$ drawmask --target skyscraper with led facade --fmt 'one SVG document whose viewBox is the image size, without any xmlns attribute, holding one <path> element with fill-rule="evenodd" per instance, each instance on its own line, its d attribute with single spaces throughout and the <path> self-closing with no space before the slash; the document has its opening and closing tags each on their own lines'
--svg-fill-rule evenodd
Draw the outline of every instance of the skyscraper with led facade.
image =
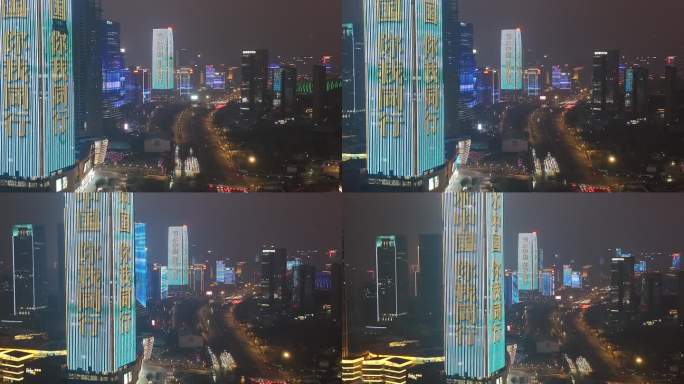
<svg viewBox="0 0 684 384">
<path fill-rule="evenodd" d="M 503 195 L 496 193 L 466 193 L 447 191 L 443 197 L 444 261 L 444 301 L 445 371 L 448 383 L 502 383 L 506 364 L 505 323 L 504 304 Z"/>
<path fill-rule="evenodd" d="M 12 226 L 12 280 L 13 312 L 14 316 L 27 315 L 46 305 L 47 288 L 46 275 L 47 263 L 45 251 L 45 233 L 42 227 L 29 224 L 22 224 Z"/>
<path fill-rule="evenodd" d="M 63 169 L 73 166 L 75 162 L 75 133 L 73 77 L 71 0 L 24 0 L 20 1 L 2 1 L 0 11 L 0 95 L 0 176 L 36 179 L 43 179 Z"/>
<path fill-rule="evenodd" d="M 372 177 L 400 179 L 414 179 L 429 173 L 444 164 L 444 90 L 442 50 L 442 0 L 364 0 L 366 77 L 366 120 L 368 163 L 368 172 Z"/>
<path fill-rule="evenodd" d="M 392 235 L 390 236 L 380 236 L 376 238 L 376 313 L 378 322 L 387 322 L 392 321 L 402 314 L 406 313 L 407 309 L 407 300 L 409 293 L 409 272 L 407 254 L 406 241 L 405 237 Z"/>
<path fill-rule="evenodd" d="M 147 248 L 146 223 L 135 223 L 135 231 L 134 235 L 135 245 L 135 284 L 136 300 L 144 307 L 146 306 L 147 298 L 148 277 L 147 274 L 148 269 L 147 252 Z"/>
<path fill-rule="evenodd" d="M 500 88 L 502 92 L 511 91 L 521 91 L 523 88 L 523 61 L 522 38 L 522 34 L 520 29 L 506 29 L 501 31 L 501 67 L 500 76 L 501 86 Z"/>
<path fill-rule="evenodd" d="M 136 360 L 136 313 L 134 283 L 134 208 L 133 195 L 128 193 L 83 193 L 66 195 L 65 199 L 67 314 L 67 363 L 71 378 L 77 378 L 81 375 L 113 376 L 126 375 L 123 370 Z"/>
<path fill-rule="evenodd" d="M 171 28 L 153 29 L 153 49 L 152 56 L 153 60 L 152 73 L 152 87 L 153 91 L 163 91 L 172 92 L 174 89 L 174 78 L 175 74 L 174 57 L 174 43 L 173 30 Z"/>
<path fill-rule="evenodd" d="M 168 286 L 183 286 L 188 285 L 189 270 L 188 235 L 188 227 L 184 225 L 183 226 L 169 227 L 168 232 L 168 262 L 167 266 Z"/>
<path fill-rule="evenodd" d="M 537 241 L 537 233 L 520 233 L 518 239 L 518 280 L 519 290 L 523 290 L 526 291 L 531 290 L 535 291 L 539 289 L 539 284 L 538 277 L 539 269 Z"/>
</svg>

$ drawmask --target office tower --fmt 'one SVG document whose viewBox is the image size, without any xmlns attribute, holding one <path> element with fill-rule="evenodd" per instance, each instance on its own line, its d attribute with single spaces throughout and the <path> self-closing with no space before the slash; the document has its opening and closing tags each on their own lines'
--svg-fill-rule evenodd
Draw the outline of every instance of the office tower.
<svg viewBox="0 0 684 384">
<path fill-rule="evenodd" d="M 607 51 L 595 51 L 593 56 L 592 73 L 591 98 L 592 110 L 595 112 L 610 112 L 615 110 L 620 99 L 621 91 L 619 85 L 619 50 L 609 50 Z"/>
<path fill-rule="evenodd" d="M 582 287 L 582 275 L 577 271 L 573 271 L 571 274 L 571 283 L 570 287 L 572 288 L 581 289 Z"/>
<path fill-rule="evenodd" d="M 366 133 L 365 128 L 365 102 L 364 49 L 361 17 L 354 14 L 348 17 L 349 21 L 342 24 L 342 42 L 343 46 L 342 53 L 342 68 L 341 72 L 343 95 L 342 106 L 343 126 L 342 131 L 344 137 L 355 137 L 354 144 L 350 147 L 345 145 L 344 152 L 360 153 L 365 151 L 356 146 L 365 146 Z M 349 8 L 345 3 L 345 8 Z"/>
<path fill-rule="evenodd" d="M 322 123 L 326 117 L 326 108 L 327 82 L 326 67 L 322 65 L 313 65 L 313 105 L 312 118 L 315 123 Z"/>
<path fill-rule="evenodd" d="M 525 82 L 525 92 L 527 96 L 531 98 L 535 98 L 540 95 L 541 85 L 540 87 L 541 70 L 538 68 L 530 68 L 525 71 L 524 84 Z"/>
<path fill-rule="evenodd" d="M 444 137 L 444 85 L 442 63 L 442 0 L 403 1 L 397 0 L 378 1 L 374 0 L 364 0 L 365 10 L 365 56 L 367 85 L 366 96 L 367 167 L 370 178 L 392 178 L 412 181 L 432 172 L 443 165 L 445 160 Z"/>
<path fill-rule="evenodd" d="M 287 252 L 286 248 L 280 248 L 269 246 L 262 249 L 260 262 L 261 264 L 261 281 L 262 295 L 266 298 L 272 301 L 277 300 L 283 300 L 286 294 Z"/>
<path fill-rule="evenodd" d="M 378 322 L 388 322 L 407 312 L 407 300 L 409 293 L 408 251 L 405 237 L 401 236 L 380 236 L 376 238 L 376 252 L 375 256 L 376 266 L 376 318 Z"/>
<path fill-rule="evenodd" d="M 13 225 L 12 230 L 12 276 L 13 310 L 14 316 L 29 315 L 34 311 L 44 307 L 47 303 L 47 284 L 46 279 L 47 263 L 44 231 L 42 227 L 29 224 Z"/>
<path fill-rule="evenodd" d="M 555 296 L 555 274 L 553 269 L 543 269 L 540 274 L 541 278 L 540 284 L 542 296 Z"/>
<path fill-rule="evenodd" d="M 674 56 L 666 57 L 665 78 L 665 122 L 669 124 L 674 122 L 674 112 L 677 90 L 677 74 L 676 59 Z"/>
<path fill-rule="evenodd" d="M 161 295 L 161 272 L 163 266 L 157 263 L 151 265 L 149 273 L 149 287 L 150 289 L 148 297 L 152 300 L 157 301 L 161 300 L 162 296 Z"/>
<path fill-rule="evenodd" d="M 193 91 L 192 80 L 193 73 L 193 69 L 188 67 L 182 67 L 177 70 L 176 73 L 178 92 L 178 94 L 181 98 L 186 97 L 190 97 L 191 92 Z"/>
<path fill-rule="evenodd" d="M 476 103 L 479 104 L 491 105 L 498 102 L 498 87 L 499 83 L 498 78 L 498 74 L 495 69 L 487 68 L 481 68 L 476 70 L 476 77 L 477 99 Z"/>
<path fill-rule="evenodd" d="M 42 0 L 26 1 L 3 1 L 0 16 L 0 34 L 3 40 L 0 55 L 0 85 L 2 97 L 0 103 L 0 174 L 15 178 L 44 179 L 75 164 L 75 134 L 73 73 L 71 0 L 54 1 Z"/>
<path fill-rule="evenodd" d="M 641 310 L 653 315 L 661 314 L 663 307 L 663 275 L 658 272 L 651 272 L 642 274 L 641 279 Z"/>
<path fill-rule="evenodd" d="M 617 304 L 618 310 L 623 310 L 631 307 L 634 303 L 634 257 L 630 254 L 618 248 L 614 250 L 613 258 L 611 256 L 611 280 L 612 302 Z"/>
<path fill-rule="evenodd" d="M 168 271 L 168 286 L 184 286 L 188 285 L 189 260 L 188 231 L 187 226 L 183 226 L 168 227 L 168 259 L 167 263 Z"/>
<path fill-rule="evenodd" d="M 506 308 L 514 304 L 518 304 L 520 301 L 518 283 L 518 276 L 516 272 L 512 271 L 505 271 L 504 279 L 505 291 L 505 295 L 504 293 Z"/>
<path fill-rule="evenodd" d="M 677 275 L 678 283 L 678 317 L 680 325 L 684 325 L 684 271 L 679 271 Z"/>
<path fill-rule="evenodd" d="M 419 236 L 418 249 L 418 266 L 419 271 L 418 288 L 418 297 L 424 315 L 438 326 L 440 326 L 443 319 L 443 267 L 442 244 L 442 238 L 441 234 L 423 234 Z"/>
<path fill-rule="evenodd" d="M 459 77 L 459 88 L 458 117 L 461 121 L 472 120 L 474 116 L 472 109 L 477 103 L 476 76 L 476 65 L 474 49 L 474 32 L 472 23 L 457 23 L 459 26 L 459 41 L 460 39 L 458 69 Z"/>
<path fill-rule="evenodd" d="M 443 52 L 442 58 L 445 114 L 444 127 L 446 136 L 449 137 L 456 135 L 459 128 L 459 114 L 464 112 L 460 100 L 462 89 L 458 85 L 464 85 L 463 78 L 470 67 L 464 64 L 462 61 L 472 55 L 472 24 L 470 24 L 470 47 L 469 52 L 464 52 L 469 48 L 463 46 L 464 42 L 462 34 L 464 24 L 459 23 L 458 0 L 442 0 Z M 472 67 L 474 76 L 474 57 Z M 465 85 L 468 86 L 469 82 L 466 80 Z M 467 36 L 465 40 L 467 45 L 468 40 Z"/>
<path fill-rule="evenodd" d="M 205 85 L 208 89 L 216 91 L 225 91 L 225 73 L 217 71 L 215 65 L 205 65 Z"/>
<path fill-rule="evenodd" d="M 500 78 L 501 84 L 500 88 L 502 92 L 510 92 L 515 93 L 523 90 L 523 60 L 522 37 L 520 29 L 507 29 L 501 31 L 501 65 Z"/>
<path fill-rule="evenodd" d="M 518 239 L 518 267 L 519 289 L 522 290 L 530 290 L 534 291 L 538 290 L 538 277 L 539 269 L 537 242 L 537 233 L 520 233 Z"/>
<path fill-rule="evenodd" d="M 241 109 L 244 111 L 257 111 L 257 107 L 261 107 L 265 101 L 268 81 L 268 51 L 261 49 L 259 50 L 248 50 L 242 51 L 241 62 L 241 72 L 242 76 L 241 91 Z"/>
<path fill-rule="evenodd" d="M 189 283 L 191 291 L 197 295 L 202 295 L 205 291 L 205 275 L 207 271 L 207 266 L 204 264 L 195 264 L 190 267 L 189 279 L 190 277 Z"/>
<path fill-rule="evenodd" d="M 281 112 L 284 117 L 292 117 L 296 111 L 296 101 L 297 79 L 297 69 L 293 66 L 283 66 L 281 69 L 281 80 L 280 104 Z"/>
<path fill-rule="evenodd" d="M 670 268 L 676 271 L 678 271 L 682 269 L 681 266 L 682 265 L 681 260 L 681 254 L 679 253 L 674 253 L 670 256 L 672 257 L 671 266 Z"/>
<path fill-rule="evenodd" d="M 631 105 L 633 113 L 633 117 L 637 119 L 647 118 L 648 114 L 649 101 L 648 88 L 649 74 L 648 69 L 640 67 L 636 67 L 632 69 L 632 83 L 631 96 L 632 100 Z"/>
<path fill-rule="evenodd" d="M 224 278 L 224 283 L 230 285 L 235 285 L 236 283 L 236 276 L 235 269 L 231 267 L 227 267 L 225 271 Z"/>
<path fill-rule="evenodd" d="M 563 286 L 565 287 L 569 287 L 571 286 L 571 282 L 572 268 L 570 265 L 563 265 Z"/>
<path fill-rule="evenodd" d="M 169 286 L 169 278 L 168 267 L 166 266 L 161 266 L 159 270 L 160 282 L 160 295 L 162 300 L 168 298 Z"/>
<path fill-rule="evenodd" d="M 297 267 L 297 274 L 296 272 L 297 280 L 296 289 L 293 293 L 293 303 L 299 308 L 300 312 L 310 313 L 313 312 L 315 304 L 314 297 L 314 292 L 316 275 L 316 271 L 313 265 L 304 264 Z"/>
<path fill-rule="evenodd" d="M 216 261 L 216 265 L 215 282 L 218 283 L 225 283 L 226 264 L 224 260 L 218 260 Z"/>
<path fill-rule="evenodd" d="M 125 66 L 123 54 L 121 50 L 120 27 L 119 23 L 108 20 L 101 22 L 102 38 L 103 38 L 102 49 L 102 74 L 103 80 L 102 91 L 103 117 L 106 119 L 117 119 L 122 117 L 120 109 L 125 101 L 124 95 L 126 90 L 126 85 L 124 81 L 124 74 Z"/>
<path fill-rule="evenodd" d="M 444 254 L 445 368 L 447 383 L 500 383 L 504 374 L 506 361 L 504 297 L 503 212 L 503 194 L 465 193 L 446 191 L 443 196 Z"/>
<path fill-rule="evenodd" d="M 147 273 L 148 269 L 147 246 L 146 223 L 135 223 L 134 235 L 135 247 L 135 289 L 136 299 L 143 307 L 147 307 L 148 287 L 148 278 Z"/>
<path fill-rule="evenodd" d="M 173 30 L 171 28 L 153 29 L 152 74 L 152 90 L 164 94 L 168 95 L 175 89 L 174 84 L 175 71 L 174 58 L 174 41 Z"/>
<path fill-rule="evenodd" d="M 136 360 L 136 311 L 134 285 L 134 208 L 133 195 L 128 193 L 83 193 L 66 195 L 65 216 L 66 237 L 67 305 L 67 364 L 71 379 L 77 379 L 86 376 L 118 376 L 122 374 L 122 370 Z"/>
<path fill-rule="evenodd" d="M 331 266 L 332 294 L 331 293 L 332 318 L 335 323 L 342 324 L 344 292 L 346 282 L 345 281 L 345 267 L 342 261 L 334 261 Z"/>
<path fill-rule="evenodd" d="M 187 48 L 178 48 L 175 54 L 175 61 L 177 66 L 180 67 L 191 67 L 193 64 L 192 56 L 190 52 Z"/>
<path fill-rule="evenodd" d="M 91 137 L 101 135 L 102 131 L 102 86 L 103 82 L 102 75 L 102 63 L 101 12 L 101 0 L 72 0 L 73 24 L 73 42 L 74 100 L 76 137 Z"/>
</svg>

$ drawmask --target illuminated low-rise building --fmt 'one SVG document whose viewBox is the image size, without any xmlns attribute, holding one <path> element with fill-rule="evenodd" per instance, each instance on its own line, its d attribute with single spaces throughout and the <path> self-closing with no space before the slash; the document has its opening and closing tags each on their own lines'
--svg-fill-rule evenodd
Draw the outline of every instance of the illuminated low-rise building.
<svg viewBox="0 0 684 384">
<path fill-rule="evenodd" d="M 20 383 L 48 382 L 51 380 L 58 380 L 61 366 L 67 354 L 66 350 L 47 351 L 28 349 L 4 348 L 0 347 L 0 382 Z M 51 359 L 54 363 L 47 361 Z"/>
<path fill-rule="evenodd" d="M 410 370 L 414 367 L 430 363 L 436 363 L 440 364 L 444 362 L 444 356 L 430 357 L 424 357 L 393 355 L 383 355 L 368 353 L 361 356 L 344 358 L 342 361 L 342 382 L 350 384 L 404 384 L 409 382 L 410 374 Z"/>
</svg>

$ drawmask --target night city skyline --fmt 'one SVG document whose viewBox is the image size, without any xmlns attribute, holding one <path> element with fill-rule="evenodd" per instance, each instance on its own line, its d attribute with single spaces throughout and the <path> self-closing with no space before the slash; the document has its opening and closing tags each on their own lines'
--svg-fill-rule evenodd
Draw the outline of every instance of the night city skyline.
<svg viewBox="0 0 684 384">
<path fill-rule="evenodd" d="M 553 255 L 559 254 L 558 264 L 566 264 L 573 260 L 579 265 L 592 264 L 598 266 L 600 256 L 607 259 L 610 248 L 621 248 L 637 256 L 642 252 L 657 251 L 667 255 L 678 252 L 684 252 L 684 241 L 681 237 L 677 226 L 684 211 L 684 197 L 680 194 L 662 194 L 644 196 L 631 194 L 605 195 L 577 194 L 526 194 L 506 193 L 504 197 L 504 261 L 507 268 L 517 269 L 517 251 L 518 233 L 538 232 L 539 248 L 544 250 L 545 264 L 553 264 Z M 417 263 L 418 236 L 424 234 L 438 234 L 442 233 L 441 194 L 384 194 L 377 196 L 370 194 L 347 194 L 345 198 L 344 220 L 345 236 L 345 249 L 348 262 L 358 267 L 359 272 L 371 268 L 374 261 L 375 237 L 387 235 L 406 236 L 410 263 Z"/>
<path fill-rule="evenodd" d="M 340 6 L 331 6 L 331 2 L 310 0 L 299 0 L 284 2 L 276 2 L 269 0 L 218 2 L 211 0 L 147 0 L 143 2 L 131 0 L 103 0 L 103 18 L 121 23 L 122 33 L 122 46 L 126 48 L 127 61 L 133 65 L 150 65 L 152 49 L 152 28 L 174 28 L 177 47 L 188 49 L 194 54 L 202 54 L 207 63 L 240 65 L 240 52 L 245 49 L 269 49 L 273 57 L 309 56 L 318 57 L 325 55 L 339 56 L 340 46 L 338 27 L 329 20 L 340 20 Z"/>
</svg>

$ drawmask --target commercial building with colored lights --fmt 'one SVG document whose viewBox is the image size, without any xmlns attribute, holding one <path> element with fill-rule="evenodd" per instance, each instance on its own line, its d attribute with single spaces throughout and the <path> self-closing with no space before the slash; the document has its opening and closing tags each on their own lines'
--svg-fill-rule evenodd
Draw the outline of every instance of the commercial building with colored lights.
<svg viewBox="0 0 684 384">
<path fill-rule="evenodd" d="M 538 68 L 530 68 L 525 71 L 525 89 L 527 97 L 537 97 L 540 95 L 541 85 L 540 87 L 541 70 Z"/>
<path fill-rule="evenodd" d="M 500 88 L 502 92 L 507 91 L 519 91 L 523 89 L 523 61 L 522 34 L 520 29 L 506 29 L 501 31 L 501 65 L 500 78 L 501 84 Z"/>
<path fill-rule="evenodd" d="M 570 287 L 572 283 L 571 280 L 571 276 L 573 271 L 571 265 L 563 265 L 563 286 L 566 287 Z"/>
<path fill-rule="evenodd" d="M 375 272 L 377 277 L 376 284 L 376 318 L 378 322 L 386 322 L 391 321 L 407 311 L 407 300 L 409 293 L 409 280 L 408 255 L 406 245 L 406 238 L 398 236 L 380 236 L 376 238 Z"/>
<path fill-rule="evenodd" d="M 184 224 L 183 226 L 168 227 L 168 261 L 167 268 L 168 286 L 184 286 L 188 285 L 189 271 L 189 259 L 188 228 Z"/>
<path fill-rule="evenodd" d="M 545 269 L 541 271 L 541 292 L 543 296 L 555 296 L 555 274 L 553 269 Z"/>
<path fill-rule="evenodd" d="M 364 0 L 366 83 L 366 115 L 367 169 L 372 178 L 412 180 L 431 173 L 445 163 L 444 136 L 444 126 L 445 122 L 442 38 L 442 0 L 417 0 L 413 1 L 393 0 Z"/>
<path fill-rule="evenodd" d="M 505 283 L 505 302 L 507 307 L 516 304 L 520 303 L 520 300 L 518 284 L 518 276 L 516 272 L 512 271 L 506 271 L 504 279 Z"/>
<path fill-rule="evenodd" d="M 116 376 L 136 360 L 136 311 L 134 281 L 134 208 L 133 195 L 128 193 L 84 193 L 65 195 L 65 226 L 67 306 L 67 365 L 71 377 L 77 378 L 83 375 Z"/>
<path fill-rule="evenodd" d="M 3 1 L 0 5 L 0 34 L 2 38 L 0 45 L 0 119 L 0 177 L 31 179 L 45 179 L 75 164 L 75 132 L 73 62 L 71 0 L 52 1 L 48 0 L 26 0 L 22 1 Z"/>
<path fill-rule="evenodd" d="M 147 273 L 148 269 L 147 246 L 146 223 L 135 223 L 135 231 L 134 235 L 135 247 L 135 285 L 136 299 L 143 307 L 147 307 L 147 299 L 148 295 L 147 291 L 148 285 L 148 278 Z"/>
<path fill-rule="evenodd" d="M 152 71 L 152 89 L 159 91 L 174 91 L 174 85 L 175 70 L 174 61 L 174 43 L 173 30 L 171 28 L 153 29 L 153 49 L 152 56 L 153 60 Z"/>
<path fill-rule="evenodd" d="M 539 269 L 537 239 L 537 233 L 520 233 L 518 237 L 518 281 L 520 290 L 528 290 L 535 291 L 539 289 L 538 279 Z"/>
<path fill-rule="evenodd" d="M 504 302 L 503 195 L 496 193 L 466 193 L 447 191 L 443 197 L 444 253 L 444 325 L 445 371 L 448 383 L 503 383 L 506 364 L 505 321 Z"/>
<path fill-rule="evenodd" d="M 445 361 L 443 356 L 431 357 L 404 356 L 402 355 L 381 355 L 368 353 L 363 356 L 344 358 L 341 363 L 341 374 L 343 383 L 356 384 L 388 383 L 389 384 L 404 384 L 410 382 L 411 368 L 427 364 L 441 364 Z"/>
</svg>

